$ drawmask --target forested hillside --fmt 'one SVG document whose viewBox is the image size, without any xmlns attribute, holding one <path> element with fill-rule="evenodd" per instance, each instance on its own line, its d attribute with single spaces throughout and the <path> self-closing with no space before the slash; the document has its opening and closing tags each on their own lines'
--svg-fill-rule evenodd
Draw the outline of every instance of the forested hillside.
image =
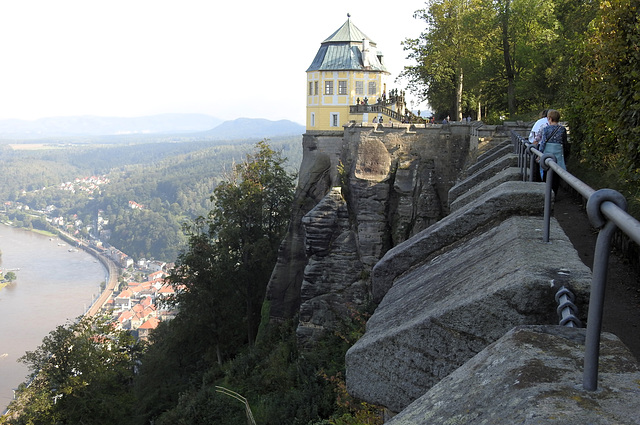
<svg viewBox="0 0 640 425">
<path fill-rule="evenodd" d="M 4 206 L 10 218 L 19 225 L 45 227 L 43 220 L 34 216 L 33 211 L 43 211 L 54 206 L 53 216 L 64 218 L 63 223 L 82 223 L 73 229 L 82 237 L 99 236 L 112 245 L 136 259 L 151 258 L 174 262 L 185 241 L 181 224 L 205 214 L 213 207 L 209 199 L 218 182 L 232 170 L 233 164 L 242 161 L 255 142 L 254 140 L 224 141 L 195 141 L 97 145 L 54 144 L 36 145 L 3 146 L 0 152 L 0 201 L 12 203 Z M 301 138 L 291 137 L 270 142 L 275 149 L 282 150 L 290 170 L 296 170 L 301 160 Z M 90 192 L 81 189 L 74 180 L 102 175 L 109 182 Z M 11 212 L 11 207 L 27 205 L 32 213 L 27 214 L 24 210 Z M 97 226 L 98 213 L 106 224 Z M 139 208 L 131 208 L 130 200 Z M 61 187 L 68 182 L 73 184 Z"/>
<path fill-rule="evenodd" d="M 312 351 L 302 351 L 296 346 L 295 322 L 269 323 L 268 303 L 264 302 L 265 289 L 276 260 L 279 246 L 288 225 L 293 200 L 295 174 L 285 168 L 285 158 L 262 141 L 233 167 L 213 191 L 214 205 L 207 216 L 192 220 L 186 228 L 188 236 L 187 249 L 181 253 L 168 279 L 177 292 L 163 303 L 178 307 L 178 314 L 173 320 L 161 322 L 148 345 L 127 338 L 127 334 L 95 317 L 58 327 L 45 338 L 41 346 L 21 358 L 32 371 L 33 385 L 19 387 L 17 399 L 9 405 L 10 414 L 0 417 L 0 423 L 21 424 L 47 423 L 126 424 L 246 424 L 249 412 L 259 424 L 325 425 L 333 423 L 356 424 L 361 418 L 371 425 L 380 425 L 379 415 L 374 408 L 351 399 L 345 392 L 342 372 L 344 353 L 363 330 L 364 316 L 354 311 L 354 320 L 345 323 L 339 335 L 330 335 Z M 344 422 L 323 421 L 327 417 L 345 418 Z M 241 403 L 244 394 L 251 400 L 246 406 Z"/>
</svg>

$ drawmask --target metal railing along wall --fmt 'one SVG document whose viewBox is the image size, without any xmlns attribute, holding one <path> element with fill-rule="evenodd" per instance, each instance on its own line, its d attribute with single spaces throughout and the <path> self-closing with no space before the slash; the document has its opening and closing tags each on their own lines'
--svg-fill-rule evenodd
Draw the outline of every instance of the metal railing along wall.
<svg viewBox="0 0 640 425">
<path fill-rule="evenodd" d="M 534 161 L 539 158 L 540 167 L 548 173 L 546 180 L 544 215 L 543 242 L 549 242 L 549 236 L 552 195 L 552 182 L 555 174 L 587 200 L 586 211 L 591 224 L 599 230 L 595 248 L 592 273 L 592 279 L 587 320 L 583 377 L 583 388 L 589 391 L 595 391 L 597 387 L 600 338 L 602 323 L 604 297 L 612 238 L 616 229 L 620 230 L 636 243 L 640 245 L 640 222 L 626 212 L 627 204 L 626 199 L 618 192 L 611 189 L 601 189 L 596 191 L 557 164 L 555 156 L 550 154 L 544 154 L 538 150 L 526 139 L 512 131 L 511 136 L 515 152 L 518 156 L 518 163 L 525 181 L 533 181 Z"/>
</svg>

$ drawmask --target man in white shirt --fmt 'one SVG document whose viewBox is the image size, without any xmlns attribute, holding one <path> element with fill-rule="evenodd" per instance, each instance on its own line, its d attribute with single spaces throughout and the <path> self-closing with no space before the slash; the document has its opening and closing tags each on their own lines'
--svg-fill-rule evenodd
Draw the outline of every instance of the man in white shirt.
<svg viewBox="0 0 640 425">
<path fill-rule="evenodd" d="M 537 148 L 538 144 L 540 141 L 542 134 L 542 129 L 548 125 L 548 121 L 547 114 L 548 110 L 543 110 L 540 114 L 540 118 L 535 122 L 529 134 L 528 140 Z M 534 182 L 542 182 L 540 171 L 539 164 L 536 160 L 533 165 L 533 169 L 531 171 Z"/>
<path fill-rule="evenodd" d="M 540 140 L 538 134 L 542 135 L 541 134 L 541 129 L 548 125 L 547 114 L 547 110 L 543 110 L 540 115 L 540 118 L 536 121 L 531 129 L 528 139 L 530 143 L 537 144 Z"/>
</svg>

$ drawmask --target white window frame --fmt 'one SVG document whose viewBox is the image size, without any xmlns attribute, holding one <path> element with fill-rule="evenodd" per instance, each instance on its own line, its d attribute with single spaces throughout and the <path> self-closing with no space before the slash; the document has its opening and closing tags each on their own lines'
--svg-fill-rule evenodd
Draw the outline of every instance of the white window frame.
<svg viewBox="0 0 640 425">
<path fill-rule="evenodd" d="M 333 127 L 339 127 L 340 125 L 340 114 L 336 112 L 332 112 L 330 115 L 330 126 Z"/>
<path fill-rule="evenodd" d="M 377 85 L 376 81 L 369 81 L 368 88 L 368 95 L 371 96 L 375 96 L 377 93 Z"/>
<path fill-rule="evenodd" d="M 325 80 L 324 85 L 324 95 L 333 95 L 334 93 L 334 81 L 332 80 Z"/>
<path fill-rule="evenodd" d="M 338 95 L 347 95 L 348 93 L 348 82 L 345 80 L 339 80 L 338 83 Z"/>
<path fill-rule="evenodd" d="M 356 81 L 355 84 L 355 94 L 359 96 L 364 96 L 364 82 L 362 81 Z"/>
</svg>

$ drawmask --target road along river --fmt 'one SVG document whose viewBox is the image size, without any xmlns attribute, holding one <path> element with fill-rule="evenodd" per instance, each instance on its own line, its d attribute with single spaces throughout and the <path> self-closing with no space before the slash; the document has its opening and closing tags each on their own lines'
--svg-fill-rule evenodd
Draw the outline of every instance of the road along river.
<svg viewBox="0 0 640 425">
<path fill-rule="evenodd" d="M 43 338 L 58 326 L 83 315 L 100 292 L 100 285 L 107 277 L 107 270 L 96 258 L 58 238 L 53 238 L 0 224 L 0 268 L 4 271 L 14 270 L 17 277 L 16 282 L 0 290 L 0 415 L 13 397 L 13 389 L 26 379 L 28 368 L 16 360 L 27 351 L 34 351 L 41 343 Z"/>
</svg>

